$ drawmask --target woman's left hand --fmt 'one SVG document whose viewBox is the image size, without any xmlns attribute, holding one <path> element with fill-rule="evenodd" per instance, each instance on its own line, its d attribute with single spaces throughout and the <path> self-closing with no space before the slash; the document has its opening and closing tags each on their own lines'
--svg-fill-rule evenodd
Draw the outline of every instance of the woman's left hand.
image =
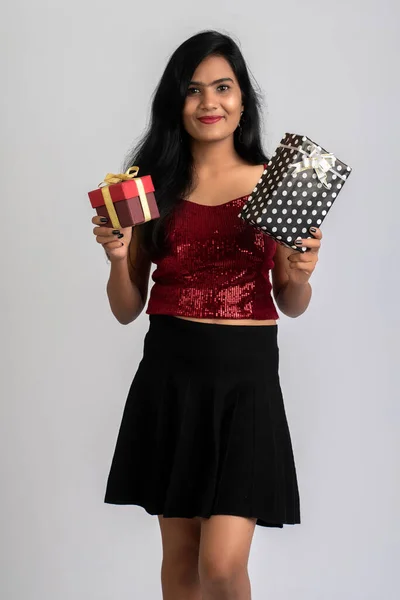
<svg viewBox="0 0 400 600">
<path fill-rule="evenodd" d="M 295 251 L 288 256 L 289 265 L 288 274 L 290 281 L 291 281 L 297 284 L 303 284 L 308 282 L 315 268 L 318 261 L 318 256 L 321 245 L 322 234 L 320 228 L 310 228 L 310 232 L 314 238 L 306 239 L 300 239 L 300 244 L 295 243 L 300 247 L 306 247 L 310 249 L 302 252 Z"/>
</svg>

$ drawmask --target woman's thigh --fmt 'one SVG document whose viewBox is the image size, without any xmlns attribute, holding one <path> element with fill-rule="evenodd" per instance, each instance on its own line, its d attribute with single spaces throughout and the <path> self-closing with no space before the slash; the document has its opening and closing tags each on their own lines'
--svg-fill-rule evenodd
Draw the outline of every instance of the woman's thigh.
<svg viewBox="0 0 400 600">
<path fill-rule="evenodd" d="M 200 518 L 187 519 L 185 518 L 165 518 L 161 515 L 158 516 L 162 541 L 163 553 L 163 559 L 172 561 L 177 560 L 184 563 L 193 562 L 197 565 L 199 552 L 201 529 L 201 522 Z"/>
<path fill-rule="evenodd" d="M 162 541 L 163 553 L 163 560 L 177 561 L 194 565 L 207 576 L 222 575 L 233 569 L 242 568 L 247 568 L 252 541 L 256 524 L 256 519 L 225 515 L 214 515 L 207 519 L 198 517 L 192 519 L 178 518 L 165 518 L 160 515 L 158 517 Z"/>
<path fill-rule="evenodd" d="M 199 571 L 200 579 L 204 581 L 215 580 L 233 580 L 237 574 L 247 570 L 251 546 L 256 524 L 256 519 L 225 515 L 215 515 L 207 519 L 202 519 L 199 558 Z"/>
</svg>

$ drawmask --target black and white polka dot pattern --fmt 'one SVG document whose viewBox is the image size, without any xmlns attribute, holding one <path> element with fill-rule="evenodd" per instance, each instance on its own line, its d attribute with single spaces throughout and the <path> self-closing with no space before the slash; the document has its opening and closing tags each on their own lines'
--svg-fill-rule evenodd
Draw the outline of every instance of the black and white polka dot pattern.
<svg viewBox="0 0 400 600">
<path fill-rule="evenodd" d="M 297 247 L 293 242 L 298 238 L 312 238 L 308 228 L 314 226 L 320 228 L 323 222 L 350 174 L 352 169 L 347 165 L 337 159 L 334 168 L 344 179 L 342 179 L 330 170 L 327 174 L 328 189 L 320 182 L 313 168 L 295 174 L 295 167 L 289 167 L 294 163 L 301 162 L 303 156 L 298 147 L 309 153 L 315 143 L 307 137 L 294 134 L 286 134 L 281 141 L 282 144 L 296 148 L 292 150 L 279 146 L 270 160 L 259 181 L 238 216 L 246 222 L 288 247 L 304 252 L 306 248 Z M 327 153 L 323 148 L 319 147 L 323 153 Z"/>
</svg>

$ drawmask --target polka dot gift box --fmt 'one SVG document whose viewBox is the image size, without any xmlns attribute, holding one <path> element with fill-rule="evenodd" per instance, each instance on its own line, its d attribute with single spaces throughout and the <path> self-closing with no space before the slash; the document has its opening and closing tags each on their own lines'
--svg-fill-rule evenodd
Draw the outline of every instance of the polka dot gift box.
<svg viewBox="0 0 400 600">
<path fill-rule="evenodd" d="M 295 134 L 286 134 L 269 162 L 260 179 L 238 216 L 257 229 L 274 238 L 278 242 L 301 252 L 306 252 L 307 248 L 298 248 L 293 242 L 298 238 L 312 238 L 308 228 L 313 226 L 320 227 L 343 187 L 352 169 L 332 154 L 327 152 L 307 137 Z"/>
</svg>

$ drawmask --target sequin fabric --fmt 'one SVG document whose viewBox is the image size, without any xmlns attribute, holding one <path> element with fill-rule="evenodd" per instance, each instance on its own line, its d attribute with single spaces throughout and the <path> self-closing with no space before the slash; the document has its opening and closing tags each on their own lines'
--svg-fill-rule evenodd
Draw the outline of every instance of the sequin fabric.
<svg viewBox="0 0 400 600">
<path fill-rule="evenodd" d="M 240 319 L 279 319 L 271 294 L 272 288 L 269 273 L 274 264 L 273 258 L 277 245 L 273 239 L 258 231 L 237 217 L 248 195 L 217 206 L 207 206 L 184 200 L 177 205 L 170 220 L 168 232 L 169 252 L 155 263 L 156 267 L 152 275 L 153 282 L 146 314 L 170 314 L 197 318 Z"/>
</svg>

